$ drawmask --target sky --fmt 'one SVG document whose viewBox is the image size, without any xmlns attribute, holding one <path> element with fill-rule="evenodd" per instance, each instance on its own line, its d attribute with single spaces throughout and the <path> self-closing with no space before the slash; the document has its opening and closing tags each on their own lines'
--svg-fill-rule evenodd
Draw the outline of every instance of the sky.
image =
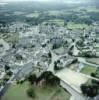
<svg viewBox="0 0 99 100">
<path fill-rule="evenodd" d="M 52 1 L 57 2 L 70 3 L 77 3 L 86 2 L 90 0 L 0 0 L 0 4 L 2 2 L 12 2 L 16 1 L 14 2 L 18 1 L 16 2 L 23 1 L 35 1 L 46 2 L 50 1 L 51 2 Z"/>
<path fill-rule="evenodd" d="M 82 0 L 0 0 L 0 2 L 11 2 L 18 1 L 16 2 L 23 1 L 39 1 L 44 2 L 51 1 L 55 1 L 58 2 L 56 1 L 60 2 L 58 1 L 63 2 L 80 2 Z"/>
<path fill-rule="evenodd" d="M 19 1 L 50 1 L 50 0 L 0 0 L 0 2 L 14 2 L 15 1 L 19 2 Z M 53 1 L 51 0 L 51 1 Z"/>
</svg>

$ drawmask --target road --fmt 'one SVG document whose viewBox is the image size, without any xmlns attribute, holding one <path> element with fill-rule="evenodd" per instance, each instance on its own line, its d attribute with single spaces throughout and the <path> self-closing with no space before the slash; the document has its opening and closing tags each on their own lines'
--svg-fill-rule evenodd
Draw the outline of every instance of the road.
<svg viewBox="0 0 99 100">
<path fill-rule="evenodd" d="M 60 85 L 65 89 L 71 94 L 71 98 L 69 99 L 74 100 L 87 100 L 87 98 L 82 95 L 83 94 L 78 93 L 75 89 L 70 86 L 72 85 L 65 83 L 67 82 L 61 81 Z"/>
<path fill-rule="evenodd" d="M 78 99 L 75 99 L 75 100 L 85 100 L 85 98 L 84 97 L 80 97 L 80 95 L 79 92 L 77 92 L 75 89 L 71 87 L 71 85 L 65 82 L 61 81 L 61 84 L 60 84 L 63 88 L 65 88 L 74 98 L 78 98 Z M 48 71 L 50 71 L 53 72 L 55 74 L 55 72 L 54 72 L 54 67 L 53 66 L 54 66 L 54 61 L 58 60 L 60 57 L 62 57 L 62 56 L 58 56 L 58 55 L 56 55 L 55 53 L 53 53 L 53 51 L 51 51 L 51 54 L 52 54 L 52 61 L 48 69 Z M 59 78 L 61 78 L 59 77 Z M 79 98 L 78 98 L 79 97 Z M 81 99 L 82 98 L 82 99 Z"/>
<path fill-rule="evenodd" d="M 70 84 L 67 82 L 65 82 L 62 80 L 61 84 L 64 88 L 68 90 L 75 99 L 76 100 L 86 100 L 85 97 L 82 96 L 77 90 L 77 89 L 72 87 L 71 84 Z M 32 62 L 34 61 L 32 60 L 31 60 L 26 63 L 25 64 L 25 65 L 22 64 L 23 67 L 22 68 L 18 70 L 18 73 L 17 71 L 13 77 L 11 77 L 11 79 L 5 84 L 4 88 L 0 91 L 0 97 L 2 97 L 10 86 L 11 85 L 11 81 L 12 81 L 17 78 L 19 73 L 24 69 L 24 66 L 28 67 L 26 66 Z M 52 60 L 51 64 L 50 64 L 48 69 L 46 70 L 49 71 L 50 71 L 54 73 L 55 75 L 54 68 L 54 62 L 58 60 L 60 57 L 64 56 L 66 55 L 57 55 L 52 51 L 50 49 L 52 56 Z M 10 52 L 8 55 L 11 54 L 15 54 L 13 53 L 17 51 L 15 50 L 11 51 Z M 87 62 L 83 59 L 79 58 L 78 58 L 79 60 L 85 63 Z M 84 77 L 90 78 L 94 79 L 93 78 L 87 75 L 85 75 L 83 74 Z"/>
<path fill-rule="evenodd" d="M 87 64 L 91 66 L 99 67 L 99 65 L 87 62 L 85 58 L 79 57 L 78 56 L 78 61 L 83 62 L 81 63 Z"/>
<path fill-rule="evenodd" d="M 75 72 L 73 70 L 74 74 L 70 75 L 69 76 L 70 76 L 69 78 L 67 74 L 67 72 L 65 72 L 64 71 L 64 76 L 66 73 L 67 76 L 65 76 L 63 78 L 65 78 L 63 79 L 61 78 L 63 77 L 61 77 L 60 77 L 63 73 L 59 73 L 61 74 L 59 75 L 60 76 L 56 75 L 57 73 L 54 72 L 54 66 L 54 62 L 59 59 L 59 58 L 63 56 L 64 55 L 61 55 L 59 56 L 54 53 L 52 52 L 54 51 L 51 51 L 52 57 L 52 61 L 48 69 L 48 71 L 49 71 L 53 72 L 56 76 L 58 76 L 61 80 L 61 86 L 67 90 L 72 96 L 72 99 L 77 100 L 87 100 L 89 99 L 85 97 L 81 94 L 81 90 L 80 89 L 79 91 L 80 87 L 80 85 L 84 83 L 89 79 L 93 79 L 99 81 L 99 80 L 88 75 L 83 74 L 78 72 Z M 81 58 L 78 58 L 80 61 L 86 63 L 85 59 Z M 74 84 L 77 86 L 78 86 L 79 83 L 79 87 L 78 87 L 79 89 L 76 89 L 78 88 L 74 86 L 72 85 Z M 73 80 L 72 84 L 68 81 L 70 80 L 71 82 Z M 76 83 L 73 81 L 75 81 L 78 80 Z M 80 75 L 82 77 L 79 79 Z M 82 81 L 83 82 L 79 81 L 81 79 Z M 75 77 L 75 73 L 77 74 Z M 69 68 L 68 70 L 70 70 Z M 83 80 L 84 78 L 84 82 Z"/>
</svg>

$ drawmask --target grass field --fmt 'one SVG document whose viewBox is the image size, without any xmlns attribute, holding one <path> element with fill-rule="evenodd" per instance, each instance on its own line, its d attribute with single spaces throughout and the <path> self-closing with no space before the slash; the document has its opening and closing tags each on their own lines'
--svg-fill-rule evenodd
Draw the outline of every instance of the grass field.
<svg viewBox="0 0 99 100">
<path fill-rule="evenodd" d="M 98 68 L 95 73 L 96 73 L 96 77 L 99 78 L 99 68 Z"/>
<path fill-rule="evenodd" d="M 5 41 L 13 43 L 17 43 L 19 40 L 19 34 L 17 33 L 15 34 L 14 34 L 3 39 L 5 40 Z"/>
<path fill-rule="evenodd" d="M 66 27 L 70 29 L 79 29 L 88 28 L 89 26 L 85 24 L 76 24 L 72 22 L 68 22 L 67 26 Z"/>
<path fill-rule="evenodd" d="M 29 13 L 31 14 L 27 14 L 26 17 L 31 18 L 35 17 L 36 19 L 39 15 L 39 13 Z"/>
<path fill-rule="evenodd" d="M 29 84 L 27 82 L 21 85 L 20 84 L 18 85 L 15 84 L 11 86 L 5 94 L 3 98 L 1 99 L 4 100 L 33 100 L 29 98 L 28 97 L 26 93 L 27 88 L 28 90 L 28 86 Z"/>
<path fill-rule="evenodd" d="M 70 94 L 61 88 L 59 87 L 46 87 L 48 88 L 44 87 L 46 88 L 42 87 L 44 88 L 39 87 L 35 87 L 36 92 L 37 96 L 36 100 L 69 100 L 70 98 Z"/>
<path fill-rule="evenodd" d="M 61 88 L 61 89 L 56 91 L 56 92 L 51 98 L 51 100 L 70 100 L 70 94 L 69 93 L 65 91 Z"/>
<path fill-rule="evenodd" d="M 98 10 L 96 7 L 88 7 L 87 10 L 87 12 L 99 12 L 99 8 Z"/>
<path fill-rule="evenodd" d="M 46 21 L 48 23 L 53 23 L 57 25 L 64 26 L 64 20 L 58 19 L 55 19 Z"/>
<path fill-rule="evenodd" d="M 34 99 L 29 98 L 26 93 L 26 92 L 29 87 L 29 83 L 25 82 L 25 83 L 17 85 L 16 84 L 11 86 L 8 91 L 7 91 L 2 99 L 3 100 L 69 100 L 70 96 L 70 94 L 60 87 L 53 87 L 49 86 L 51 87 L 47 86 L 46 87 L 38 86 L 33 86 L 34 90 L 35 90 L 36 98 Z"/>
<path fill-rule="evenodd" d="M 99 47 L 95 47 L 95 49 L 98 53 L 99 51 Z"/>
<path fill-rule="evenodd" d="M 96 72 L 96 70 L 97 68 L 93 66 L 87 65 L 85 64 L 84 68 L 81 70 L 81 74 L 82 73 L 89 75 L 94 72 Z"/>
<path fill-rule="evenodd" d="M 61 14 L 61 12 L 57 10 L 53 10 L 55 11 L 49 11 L 48 14 L 52 16 L 53 15 L 57 15 Z"/>
</svg>

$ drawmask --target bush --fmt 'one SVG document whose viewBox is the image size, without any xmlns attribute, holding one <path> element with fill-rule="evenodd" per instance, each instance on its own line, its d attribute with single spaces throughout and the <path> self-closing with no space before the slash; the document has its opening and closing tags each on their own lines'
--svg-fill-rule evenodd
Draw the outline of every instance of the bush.
<svg viewBox="0 0 99 100">
<path fill-rule="evenodd" d="M 43 72 L 42 75 L 38 78 L 36 83 L 40 82 L 43 78 L 44 79 L 47 86 L 48 85 L 52 85 L 50 86 L 59 85 L 60 81 L 60 79 L 53 75 L 53 73 L 49 71 L 45 71 L 47 72 Z"/>
<path fill-rule="evenodd" d="M 98 86 L 96 85 L 90 85 L 82 84 L 81 87 L 82 93 L 87 96 L 90 97 L 94 97 L 98 95 Z"/>
<path fill-rule="evenodd" d="M 34 84 L 34 81 L 35 83 L 37 78 L 35 74 L 31 74 L 28 78 L 28 81 L 32 84 Z"/>
<path fill-rule="evenodd" d="M 12 76 L 13 72 L 9 71 L 7 73 L 8 76 Z"/>
<path fill-rule="evenodd" d="M 35 98 L 36 96 L 34 89 L 32 87 L 27 90 L 27 95 L 31 98 Z"/>
</svg>

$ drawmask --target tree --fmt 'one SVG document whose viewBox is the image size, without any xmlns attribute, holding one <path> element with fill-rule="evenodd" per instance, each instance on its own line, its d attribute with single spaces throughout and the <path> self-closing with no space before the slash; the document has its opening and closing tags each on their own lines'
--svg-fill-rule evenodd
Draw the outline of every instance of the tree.
<svg viewBox="0 0 99 100">
<path fill-rule="evenodd" d="M 98 95 L 98 89 L 97 85 L 90 85 L 82 84 L 81 87 L 82 93 L 87 96 L 92 97 L 94 97 Z"/>
<path fill-rule="evenodd" d="M 10 77 L 7 75 L 5 75 L 3 79 L 5 83 L 6 82 L 8 81 Z"/>
<path fill-rule="evenodd" d="M 93 77 L 96 77 L 95 73 L 91 73 L 92 78 Z"/>
<path fill-rule="evenodd" d="M 52 55 L 50 51 L 48 54 L 49 58 L 52 58 Z"/>
<path fill-rule="evenodd" d="M 32 84 L 34 84 L 34 81 L 35 83 L 37 78 L 35 74 L 31 74 L 28 78 L 28 81 Z"/>
<path fill-rule="evenodd" d="M 13 72 L 10 71 L 10 69 L 7 73 L 8 76 L 12 76 Z"/>
<path fill-rule="evenodd" d="M 46 85 L 53 85 L 51 86 L 55 85 L 58 85 L 60 82 L 59 78 L 58 78 L 55 76 L 54 76 L 52 72 L 48 71 L 44 72 L 43 72 L 41 76 L 37 79 L 37 83 L 41 81 L 43 78 L 45 81 Z"/>
<path fill-rule="evenodd" d="M 16 44 L 12 44 L 12 48 L 16 48 Z"/>
<path fill-rule="evenodd" d="M 49 85 L 53 86 L 54 85 L 59 85 L 60 81 L 58 77 L 57 77 L 52 74 L 53 75 L 48 76 L 47 80 L 46 78 L 46 83 Z"/>
<path fill-rule="evenodd" d="M 5 71 L 11 70 L 9 69 L 11 68 L 7 65 L 5 65 Z"/>
<path fill-rule="evenodd" d="M 23 58 L 21 55 L 17 54 L 15 55 L 17 60 L 22 60 Z"/>
<path fill-rule="evenodd" d="M 27 95 L 31 98 L 35 98 L 36 96 L 34 89 L 31 87 L 27 90 Z"/>
<path fill-rule="evenodd" d="M 59 70 L 59 68 L 57 66 L 57 62 L 55 60 L 54 65 L 54 70 Z"/>
</svg>

